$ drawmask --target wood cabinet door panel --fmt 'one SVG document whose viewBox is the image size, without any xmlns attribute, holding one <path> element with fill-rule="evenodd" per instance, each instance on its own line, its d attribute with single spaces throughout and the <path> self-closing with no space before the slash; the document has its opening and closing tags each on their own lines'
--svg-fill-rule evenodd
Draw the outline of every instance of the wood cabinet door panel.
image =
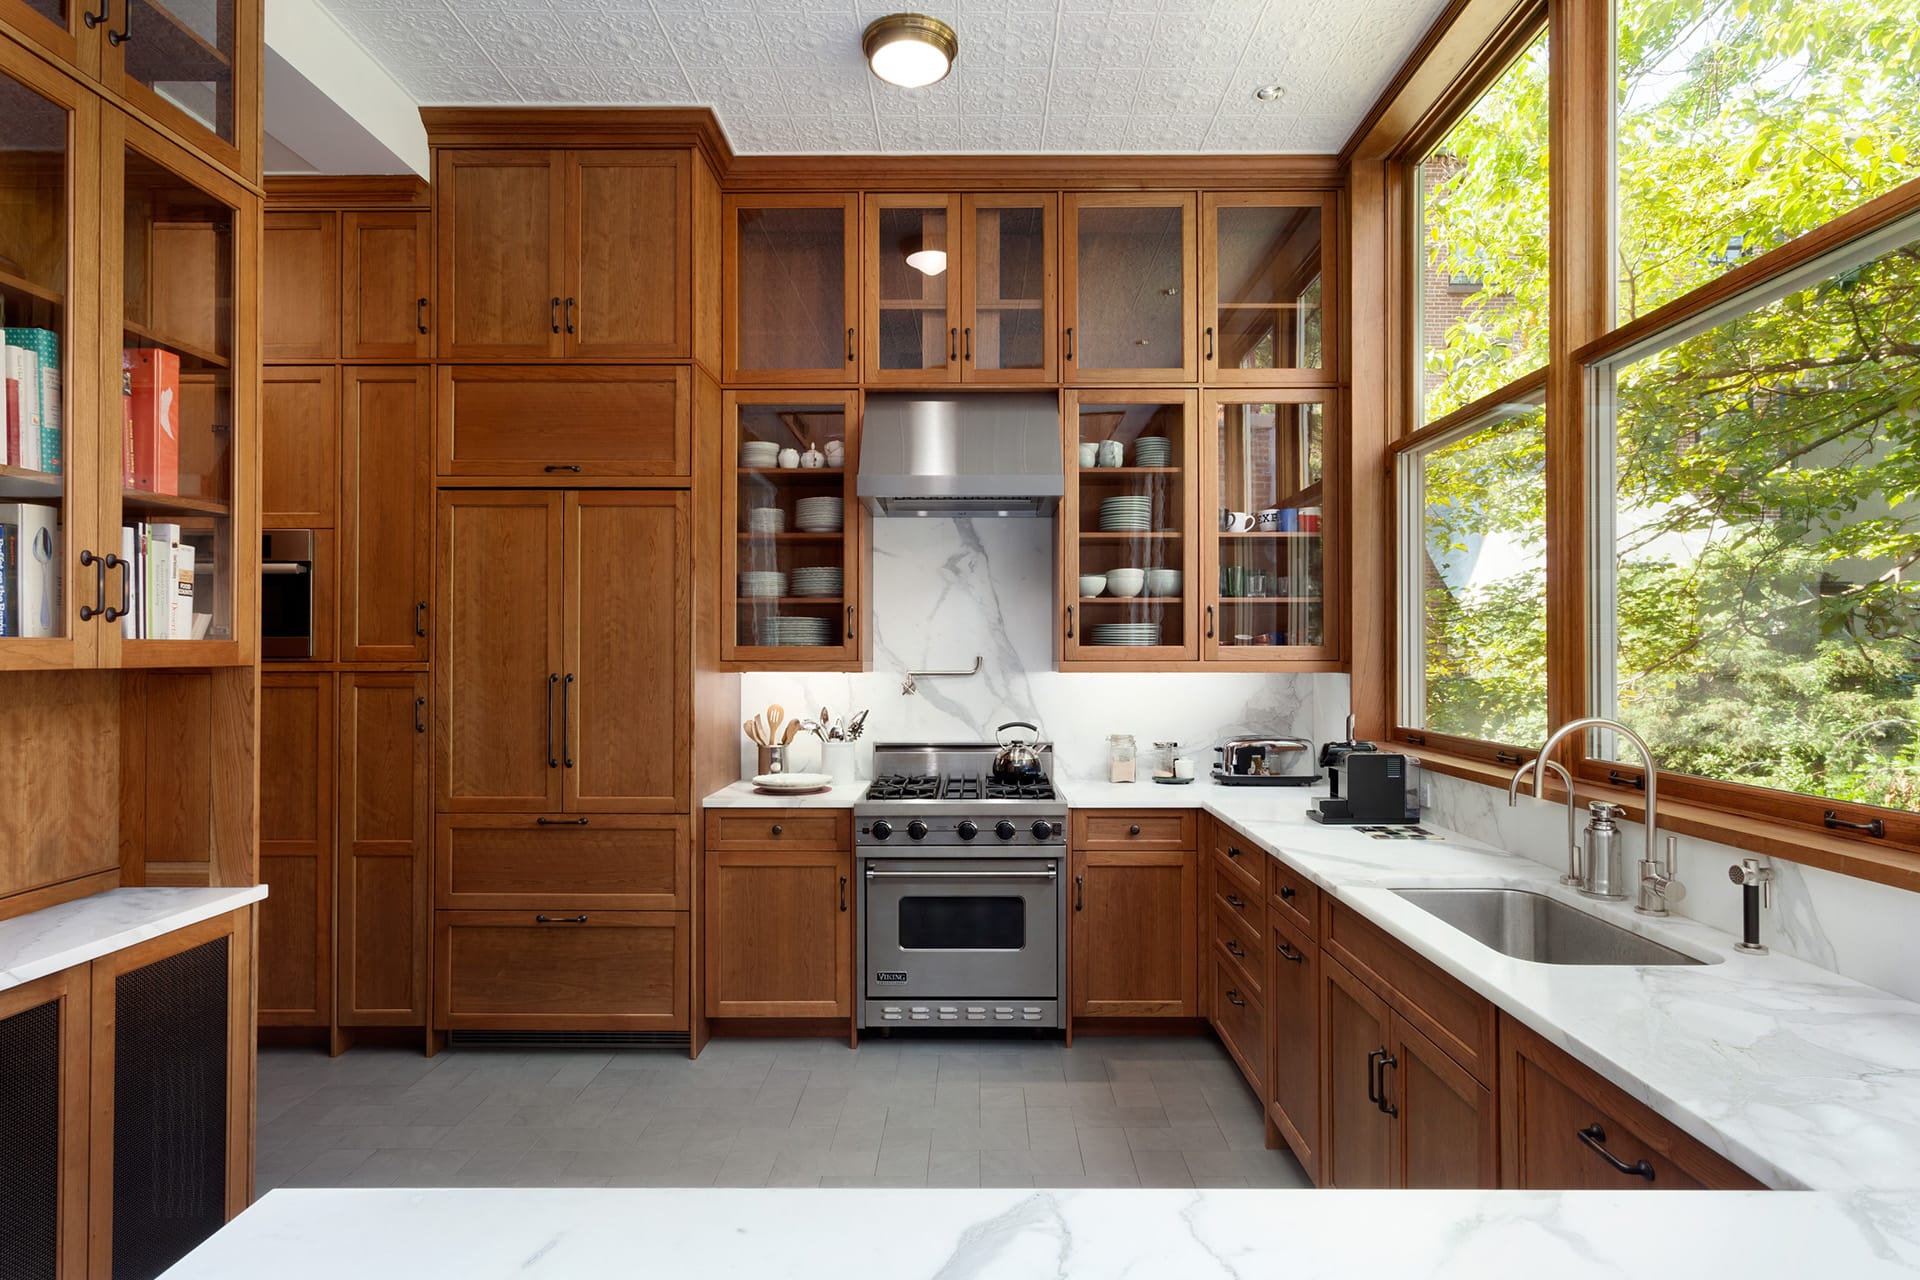
<svg viewBox="0 0 1920 1280">
<path fill-rule="evenodd" d="M 1058 260 L 1058 197 L 1051 194 L 988 193 L 962 196 L 961 267 L 962 380 L 988 383 L 1057 382 L 1060 333 L 1056 271 Z"/>
<path fill-rule="evenodd" d="M 562 797 L 559 723 L 562 664 L 561 607 L 564 529 L 562 496 L 556 492 L 445 491 L 440 495 L 435 642 L 435 764 L 437 805 L 445 812 L 559 811 Z"/>
<path fill-rule="evenodd" d="M 723 198 L 724 308 L 724 359 L 727 383 L 783 387 L 858 382 L 859 195 L 851 193 L 807 193 L 730 194 Z"/>
<path fill-rule="evenodd" d="M 689 810 L 692 706 L 690 636 L 689 498 L 684 492 L 600 492 L 567 494 L 566 656 L 560 698 L 566 807 L 572 812 L 683 812 Z"/>
<path fill-rule="evenodd" d="M 1073 884 L 1069 886 L 1071 997 L 1074 1015 L 1082 1017 L 1193 1017 L 1197 1010 L 1197 858 L 1194 851 L 1076 849 L 1072 854 Z"/>
<path fill-rule="evenodd" d="M 1062 310 L 1066 333 L 1063 380 L 1075 383 L 1194 382 L 1197 375 L 1193 286 L 1197 275 L 1196 198 L 1190 194 L 1154 192 L 1069 194 L 1064 199 Z"/>
<path fill-rule="evenodd" d="M 710 853 L 706 862 L 706 1013 L 712 1017 L 847 1017 L 852 1009 L 851 854 L 783 851 Z"/>
<path fill-rule="evenodd" d="M 340 1024 L 425 1026 L 427 993 L 428 865 L 428 791 L 427 675 L 358 673 L 340 677 L 340 863 L 338 900 L 338 1004 Z"/>
<path fill-rule="evenodd" d="M 1210 1018 L 1214 1029 L 1258 1097 L 1265 1097 L 1267 1070 L 1267 1038 L 1266 1015 L 1257 993 L 1235 963 L 1216 953 L 1211 966 Z"/>
<path fill-rule="evenodd" d="M 90 1011 L 90 968 L 85 963 L 0 992 L 0 1037 L 13 1051 L 0 1060 L 0 1097 L 7 1098 L 8 1247 L 0 1255 L 12 1274 L 42 1276 L 52 1280 L 83 1280 L 87 1275 L 87 1218 Z M 52 1183 L 56 1190 L 51 1202 L 32 1203 L 32 1193 Z"/>
<path fill-rule="evenodd" d="M 1385 1002 L 1341 966 L 1323 956 L 1321 985 L 1325 1050 L 1324 1126 L 1321 1165 L 1325 1185 L 1353 1189 L 1389 1188 L 1397 1185 L 1394 1161 L 1396 1142 L 1394 1124 L 1373 1099 L 1380 1055 L 1391 1050 L 1391 1014 Z"/>
<path fill-rule="evenodd" d="M 263 521 L 278 527 L 334 527 L 339 418 L 338 376 L 332 366 L 285 366 L 263 368 L 261 390 L 261 512 Z"/>
<path fill-rule="evenodd" d="M 426 369 L 397 367 L 354 367 L 344 370 L 341 424 L 341 658 L 347 662 L 421 662 L 429 658 L 432 499 L 430 461 L 429 381 Z"/>
<path fill-rule="evenodd" d="M 1397 1013 L 1393 1016 L 1394 1054 L 1382 1074 L 1383 1093 L 1397 1109 L 1397 1185 L 1411 1189 L 1491 1188 L 1497 1185 L 1497 1115 L 1490 1091 Z"/>
<path fill-rule="evenodd" d="M 568 355 L 633 359 L 688 357 L 691 309 L 690 155 L 683 151 L 569 151 L 566 156 L 567 212 L 566 272 L 562 314 Z"/>
<path fill-rule="evenodd" d="M 264 214 L 264 234 L 261 318 L 263 360 L 332 360 L 339 354 L 340 243 L 338 215 L 332 212 L 276 212 Z"/>
<path fill-rule="evenodd" d="M 832 852 L 851 849 L 851 820 L 848 811 L 756 810 L 707 810 L 705 820 L 706 848 L 751 851 L 769 849 Z"/>
<path fill-rule="evenodd" d="M 1492 1004 L 1420 957 L 1350 909 L 1336 902 L 1329 912 L 1325 945 L 1343 965 L 1390 999 L 1401 1015 L 1483 1082 L 1493 1080 L 1495 1056 L 1495 1024 Z"/>
<path fill-rule="evenodd" d="M 402 359 L 423 361 L 432 355 L 432 264 L 430 215 L 423 211 L 352 211 L 342 215 L 342 358 L 350 360 Z"/>
<path fill-rule="evenodd" d="M 333 1016 L 332 957 L 334 826 L 334 677 L 328 673 L 266 674 L 260 678 L 260 876 L 270 889 L 259 915 L 259 1018 L 262 1025 L 328 1026 Z"/>
<path fill-rule="evenodd" d="M 1318 933 L 1320 890 L 1303 875 L 1276 859 L 1267 858 L 1270 918 L 1276 921 L 1283 917 L 1289 921 L 1293 929 L 1310 939 Z"/>
<path fill-rule="evenodd" d="M 441 358 L 525 358 L 563 355 L 565 350 L 560 321 L 563 206 L 559 151 L 449 150 L 439 152 L 436 185 L 437 208 L 438 295 L 442 316 L 436 332 Z"/>
<path fill-rule="evenodd" d="M 688 368 L 640 366 L 502 367 L 441 367 L 437 458 L 440 475 L 521 478 L 548 485 L 577 476 L 667 477 L 691 474 L 691 378 Z"/>
<path fill-rule="evenodd" d="M 1272 1044 L 1268 1093 L 1270 1113 L 1292 1151 L 1316 1182 L 1320 1180 L 1320 1003 L 1319 950 L 1308 937 L 1292 932 L 1292 926 L 1281 918 L 1271 921 L 1266 959 L 1270 966 L 1266 1004 L 1271 1028 Z"/>
<path fill-rule="evenodd" d="M 686 818 L 678 816 L 596 815 L 589 818 L 443 815 L 438 822 L 438 905 L 444 908 L 538 908 L 557 903 L 584 909 L 685 910 L 691 903 L 691 836 Z"/>
<path fill-rule="evenodd" d="M 440 911 L 436 918 L 436 1025 L 443 1029 L 637 1030 L 679 1031 L 689 1028 L 689 923 L 687 913 L 583 912 L 557 908 L 550 911 Z"/>
<path fill-rule="evenodd" d="M 1195 848 L 1197 841 L 1196 813 L 1191 811 L 1077 810 L 1072 813 L 1073 834 L 1072 843 L 1077 848 L 1188 850 Z"/>
</svg>

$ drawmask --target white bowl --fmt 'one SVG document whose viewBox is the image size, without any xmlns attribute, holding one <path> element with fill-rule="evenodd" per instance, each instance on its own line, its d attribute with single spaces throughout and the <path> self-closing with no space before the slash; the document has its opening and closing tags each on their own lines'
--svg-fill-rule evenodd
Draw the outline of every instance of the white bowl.
<svg viewBox="0 0 1920 1280">
<path fill-rule="evenodd" d="M 1122 568 L 1109 571 L 1106 576 L 1106 589 L 1111 595 L 1122 598 L 1130 598 L 1140 595 L 1145 583 L 1145 571 L 1132 568 Z"/>
<path fill-rule="evenodd" d="M 1080 594 L 1084 597 L 1096 597 L 1102 594 L 1107 584 L 1107 576 L 1103 574 L 1083 575 L 1079 578 Z"/>
<path fill-rule="evenodd" d="M 1182 570 L 1167 568 L 1156 568 L 1146 571 L 1145 582 L 1146 594 L 1153 596 L 1177 596 L 1180 592 L 1182 584 Z"/>
</svg>

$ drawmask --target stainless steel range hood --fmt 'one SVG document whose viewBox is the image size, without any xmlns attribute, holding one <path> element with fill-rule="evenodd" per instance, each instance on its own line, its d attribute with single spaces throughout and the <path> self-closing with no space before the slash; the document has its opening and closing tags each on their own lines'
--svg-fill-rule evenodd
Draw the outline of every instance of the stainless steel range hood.
<svg viewBox="0 0 1920 1280">
<path fill-rule="evenodd" d="M 861 431 L 857 495 L 873 513 L 885 516 L 1048 516 L 1064 493 L 1060 408 L 1056 395 L 1029 393 L 954 394 L 886 393 L 867 396 Z"/>
</svg>

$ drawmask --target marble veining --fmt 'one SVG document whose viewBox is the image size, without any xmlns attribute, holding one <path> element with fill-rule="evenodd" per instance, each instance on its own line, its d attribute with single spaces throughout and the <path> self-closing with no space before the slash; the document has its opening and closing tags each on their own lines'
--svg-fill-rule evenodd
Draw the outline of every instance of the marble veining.
<svg viewBox="0 0 1920 1280">
<path fill-rule="evenodd" d="M 1322 1277 L 1413 1276 L 1468 1280 L 1617 1280 L 1623 1276 L 1685 1275 L 1689 1280 L 1767 1280 L 1823 1276 L 1876 1280 L 1920 1273 L 1920 1198 L 1910 1193 L 1633 1193 L 1317 1191 L 581 1189 L 283 1190 L 271 1192 L 165 1274 L 173 1280 L 253 1279 L 269 1266 L 278 1280 L 359 1276 L 458 1275 L 469 1279 L 611 1275 L 781 1276 L 793 1280 L 840 1280 L 849 1275 L 946 1280 L 1107 1280 L 1111 1277 Z"/>
<path fill-rule="evenodd" d="M 0 922 L 0 992 L 237 909 L 268 896 L 266 885 L 230 888 L 127 887 L 109 890 Z"/>
</svg>

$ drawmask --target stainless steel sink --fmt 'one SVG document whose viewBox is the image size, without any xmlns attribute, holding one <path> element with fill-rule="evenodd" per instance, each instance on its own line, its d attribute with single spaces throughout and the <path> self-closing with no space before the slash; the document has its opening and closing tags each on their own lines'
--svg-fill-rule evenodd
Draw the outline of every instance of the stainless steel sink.
<svg viewBox="0 0 1920 1280">
<path fill-rule="evenodd" d="M 1510 957 L 1543 964 L 1645 966 L 1703 964 L 1700 960 L 1612 924 L 1554 898 L 1528 890 L 1503 888 L 1420 888 L 1396 890 L 1397 895 L 1483 944 Z"/>
</svg>

